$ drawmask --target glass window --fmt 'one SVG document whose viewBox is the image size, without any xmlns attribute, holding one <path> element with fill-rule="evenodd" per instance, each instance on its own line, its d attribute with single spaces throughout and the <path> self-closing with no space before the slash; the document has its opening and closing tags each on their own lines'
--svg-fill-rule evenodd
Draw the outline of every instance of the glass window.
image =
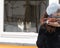
<svg viewBox="0 0 60 48">
<path fill-rule="evenodd" d="M 38 30 L 40 23 L 40 16 L 42 16 L 42 14 L 45 10 L 47 5 L 48 5 L 48 1 L 44 0 L 45 1 L 31 0 L 32 1 L 26 0 L 27 1 L 23 0 L 24 1 L 20 0 L 21 1 L 17 0 L 13 1 L 15 0 L 5 0 L 4 3 L 4 32 L 36 32 L 34 33 L 38 32 Z"/>
</svg>

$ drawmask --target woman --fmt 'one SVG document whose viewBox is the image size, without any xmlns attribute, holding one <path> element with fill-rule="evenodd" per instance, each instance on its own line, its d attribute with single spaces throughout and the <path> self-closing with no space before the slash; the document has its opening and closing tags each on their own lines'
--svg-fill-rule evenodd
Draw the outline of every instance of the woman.
<svg viewBox="0 0 60 48">
<path fill-rule="evenodd" d="M 40 48 L 60 48 L 60 17 L 59 19 L 60 15 L 60 5 L 58 4 L 52 3 L 52 4 L 48 6 L 44 15 L 40 20 L 41 27 L 40 28 L 37 40 L 36 44 L 37 42 L 37 47 Z"/>
</svg>

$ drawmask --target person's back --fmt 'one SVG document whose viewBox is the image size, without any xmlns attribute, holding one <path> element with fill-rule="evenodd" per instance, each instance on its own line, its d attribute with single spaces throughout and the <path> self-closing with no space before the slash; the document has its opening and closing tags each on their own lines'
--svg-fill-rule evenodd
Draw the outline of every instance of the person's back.
<svg viewBox="0 0 60 48">
<path fill-rule="evenodd" d="M 46 32 L 47 34 L 46 28 L 45 28 L 41 26 L 40 27 L 39 32 L 36 44 L 37 44 L 38 48 L 48 48 L 47 43 L 47 36 Z"/>
<path fill-rule="evenodd" d="M 46 28 L 44 28 L 40 27 L 40 28 L 37 40 L 36 45 L 37 43 L 38 48 L 58 48 L 59 47 L 60 48 L 59 45 L 60 47 L 60 27 L 56 27 L 55 32 L 51 32 L 51 33 L 46 30 Z"/>
<path fill-rule="evenodd" d="M 49 35 L 47 35 L 48 39 L 48 42 L 47 42 L 50 48 L 60 48 L 60 27 L 56 27 L 55 32 Z"/>
</svg>

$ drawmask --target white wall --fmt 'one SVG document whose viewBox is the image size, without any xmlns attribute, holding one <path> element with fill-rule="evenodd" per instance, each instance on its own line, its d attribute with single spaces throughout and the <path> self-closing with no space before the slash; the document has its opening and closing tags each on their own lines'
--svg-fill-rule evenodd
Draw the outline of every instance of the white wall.
<svg viewBox="0 0 60 48">
<path fill-rule="evenodd" d="M 49 0 L 49 5 L 52 3 L 59 3 L 59 0 Z"/>
</svg>

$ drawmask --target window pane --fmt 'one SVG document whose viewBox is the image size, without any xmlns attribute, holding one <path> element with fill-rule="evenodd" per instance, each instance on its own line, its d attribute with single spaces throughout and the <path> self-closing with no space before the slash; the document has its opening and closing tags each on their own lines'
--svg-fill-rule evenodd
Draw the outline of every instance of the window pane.
<svg viewBox="0 0 60 48">
<path fill-rule="evenodd" d="M 23 0 L 24 1 L 20 0 L 21 1 L 17 0 L 13 1 L 15 0 L 5 0 L 4 5 L 4 31 L 7 32 L 38 32 L 38 27 L 40 24 L 40 16 L 42 16 L 42 14 L 45 10 L 48 3 L 46 0 L 44 1 L 37 1 L 39 0 L 35 1 L 30 0 L 32 1 L 26 0 L 27 1 Z"/>
</svg>

